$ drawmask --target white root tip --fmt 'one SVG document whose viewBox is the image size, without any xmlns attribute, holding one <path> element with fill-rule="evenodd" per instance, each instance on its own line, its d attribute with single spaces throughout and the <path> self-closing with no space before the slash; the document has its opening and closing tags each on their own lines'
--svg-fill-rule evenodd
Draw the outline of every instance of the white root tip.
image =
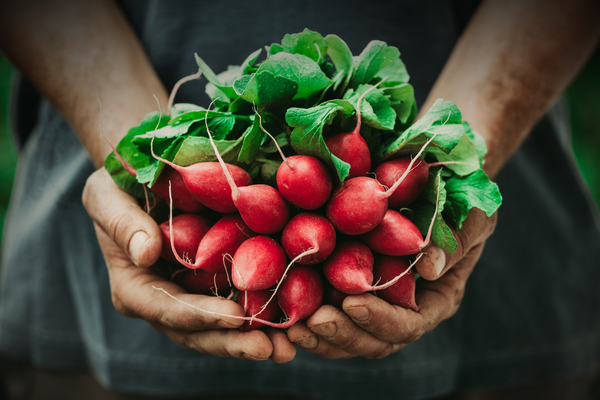
<svg viewBox="0 0 600 400">
<path fill-rule="evenodd" d="M 372 286 L 368 289 L 374 291 L 380 290 L 383 290 L 392 286 L 396 283 L 404 276 L 410 272 L 412 268 L 420 259 L 424 254 L 425 253 L 419 253 L 419 254 L 416 258 L 403 273 L 400 274 L 393 279 L 384 284 L 377 286 Z"/>
</svg>

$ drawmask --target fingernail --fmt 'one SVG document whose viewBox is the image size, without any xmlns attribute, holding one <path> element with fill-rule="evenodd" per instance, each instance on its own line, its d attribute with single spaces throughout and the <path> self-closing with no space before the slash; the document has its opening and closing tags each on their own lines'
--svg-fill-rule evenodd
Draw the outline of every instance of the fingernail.
<svg viewBox="0 0 600 400">
<path fill-rule="evenodd" d="M 361 322 L 367 321 L 368 320 L 370 316 L 370 312 L 369 311 L 366 307 L 362 306 L 358 306 L 356 307 L 351 307 L 347 309 L 344 310 L 352 319 Z"/>
<path fill-rule="evenodd" d="M 129 244 L 129 253 L 131 261 L 137 266 L 139 265 L 138 258 L 149 236 L 143 231 L 137 231 L 132 237 Z"/>
<path fill-rule="evenodd" d="M 327 337 L 331 337 L 335 335 L 337 331 L 337 328 L 335 324 L 336 323 L 330 322 L 322 324 L 313 326 L 310 331 L 312 331 L 318 335 Z"/>
<path fill-rule="evenodd" d="M 295 342 L 295 344 L 305 349 L 315 349 L 318 343 L 318 339 L 313 335 L 309 335 L 300 341 Z"/>
<path fill-rule="evenodd" d="M 446 256 L 444 251 L 435 246 L 430 246 L 427 252 L 428 256 L 432 262 L 435 271 L 437 276 L 439 276 L 443 270 L 446 264 Z"/>
</svg>

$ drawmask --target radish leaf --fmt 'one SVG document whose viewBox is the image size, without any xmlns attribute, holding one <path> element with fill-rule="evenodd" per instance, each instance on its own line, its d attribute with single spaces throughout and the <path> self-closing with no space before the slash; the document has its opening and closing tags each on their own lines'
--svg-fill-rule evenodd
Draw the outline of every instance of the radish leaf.
<svg viewBox="0 0 600 400">
<path fill-rule="evenodd" d="M 462 223 L 465 219 L 470 209 L 474 207 L 478 208 L 485 212 L 488 217 L 497 211 L 502 202 L 502 198 L 497 185 L 493 182 L 491 182 L 483 170 L 480 169 L 469 175 L 463 177 L 459 176 L 453 176 L 446 181 L 447 200 L 446 207 L 446 211 L 455 223 L 458 229 L 462 229 Z"/>
<path fill-rule="evenodd" d="M 327 147 L 323 138 L 323 129 L 325 125 L 331 124 L 333 120 L 340 112 L 344 112 L 344 107 L 334 103 L 325 103 L 318 106 L 306 109 L 298 108 L 289 108 L 286 114 L 286 122 L 294 129 L 291 134 L 291 146 L 298 154 L 314 156 L 322 161 L 331 169 L 336 171 L 340 183 L 348 176 L 350 165 L 333 155 Z"/>
</svg>

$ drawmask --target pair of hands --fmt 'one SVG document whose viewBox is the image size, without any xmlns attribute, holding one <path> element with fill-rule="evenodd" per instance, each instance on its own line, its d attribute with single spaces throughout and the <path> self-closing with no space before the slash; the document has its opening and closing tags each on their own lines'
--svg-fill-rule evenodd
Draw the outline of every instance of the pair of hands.
<svg viewBox="0 0 600 400">
<path fill-rule="evenodd" d="M 452 256 L 430 245 L 425 251 L 428 256 L 422 257 L 415 267 L 423 279 L 418 282 L 416 297 L 419 312 L 392 305 L 370 294 L 348 296 L 343 303 L 343 311 L 331 306 L 324 305 L 305 321 L 298 322 L 286 331 L 271 328 L 244 332 L 237 329 L 242 324 L 242 320 L 203 313 L 170 298 L 152 287 L 159 287 L 183 301 L 202 309 L 234 316 L 244 316 L 243 308 L 236 303 L 223 298 L 189 294 L 176 284 L 165 279 L 149 267 L 159 259 L 162 246 L 162 236 L 157 224 L 138 204 L 137 200 L 122 191 L 114 182 L 106 170 L 102 167 L 89 177 L 83 193 L 83 203 L 93 220 L 98 239 L 108 268 L 113 303 L 118 311 L 126 316 L 145 319 L 157 330 L 166 334 L 175 342 L 203 353 L 256 360 L 270 359 L 279 363 L 292 360 L 296 352 L 295 345 L 326 358 L 349 358 L 353 357 L 380 358 L 398 350 L 430 331 L 440 322 L 452 316 L 457 310 L 464 293 L 466 281 L 479 257 L 486 239 L 493 231 L 496 219 L 476 210 L 470 214 L 460 231 L 454 231 L 459 246 Z"/>
</svg>

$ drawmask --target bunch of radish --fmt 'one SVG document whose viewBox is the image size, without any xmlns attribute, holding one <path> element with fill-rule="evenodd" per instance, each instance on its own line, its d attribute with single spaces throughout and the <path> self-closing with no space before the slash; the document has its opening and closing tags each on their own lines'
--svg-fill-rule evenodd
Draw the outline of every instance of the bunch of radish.
<svg viewBox="0 0 600 400">
<path fill-rule="evenodd" d="M 341 307 L 345 296 L 369 292 L 397 306 L 419 311 L 415 298 L 416 278 L 412 268 L 430 242 L 452 253 L 452 237 L 442 217 L 445 202 L 450 204 L 450 219 L 458 229 L 470 207 L 477 206 L 491 214 L 499 205 L 462 204 L 461 193 L 474 181 L 494 196 L 496 187 L 481 177 L 482 147 L 477 134 L 468 130 L 455 106 L 448 102 L 439 103 L 420 121 L 414 121 L 415 107 L 410 86 L 403 81 L 397 49 L 375 41 L 354 60 L 341 39 L 306 30 L 298 35 L 286 35 L 281 45 L 271 45 L 267 59 L 254 67 L 259 51 L 250 55 L 241 67 L 216 76 L 198 56 L 198 64 L 210 83 L 206 88 L 216 107 L 214 111 L 191 105 L 171 105 L 175 95 L 175 88 L 168 107 L 170 115 L 149 116 L 139 127 L 132 129 L 107 160 L 107 167 L 124 190 L 149 189 L 169 204 L 170 218 L 160 223 L 163 236 L 162 262 L 172 269 L 171 279 L 191 293 L 226 297 L 241 304 L 246 313 L 242 331 L 269 326 L 284 329 L 313 314 L 323 303 Z M 467 170 L 475 157 L 475 168 Z M 333 128 L 324 133 L 327 124 Z"/>
</svg>

